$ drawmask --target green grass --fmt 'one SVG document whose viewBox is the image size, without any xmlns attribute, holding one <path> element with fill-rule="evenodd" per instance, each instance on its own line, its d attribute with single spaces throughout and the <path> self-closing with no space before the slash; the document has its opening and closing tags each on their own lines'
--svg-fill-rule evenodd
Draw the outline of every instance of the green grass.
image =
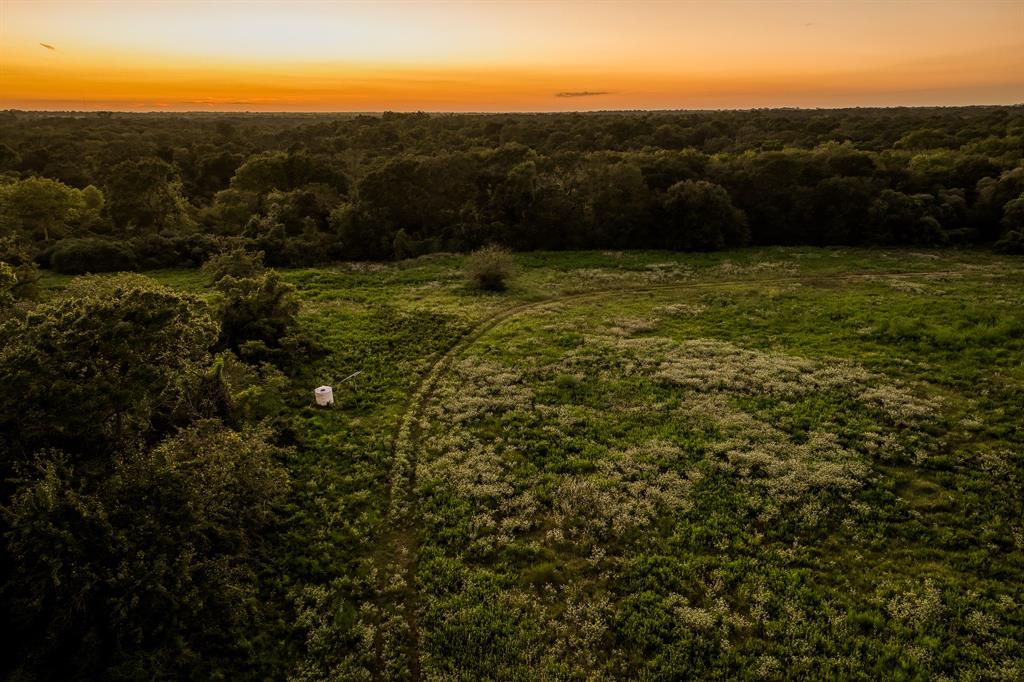
<svg viewBox="0 0 1024 682">
<path fill-rule="evenodd" d="M 356 264 L 284 272 L 303 302 L 301 324 L 331 352 L 295 376 L 285 397 L 294 495 L 274 564 L 265 571 L 270 618 L 258 648 L 284 674 L 303 679 L 660 679 L 705 678 L 1020 679 L 1024 672 L 1024 261 L 972 251 L 889 251 L 771 248 L 711 254 L 581 252 L 518 255 L 519 275 L 505 294 L 477 293 L 463 279 L 461 255 L 438 255 L 390 265 Z M 206 284 L 196 270 L 149 273 L 169 285 L 204 292 Z M 311 408 L 311 390 L 332 382 L 338 404 L 331 411 Z M 57 291 L 68 278 L 46 277 L 44 288 Z M 336 383 L 356 369 L 365 373 L 351 386 Z"/>
</svg>

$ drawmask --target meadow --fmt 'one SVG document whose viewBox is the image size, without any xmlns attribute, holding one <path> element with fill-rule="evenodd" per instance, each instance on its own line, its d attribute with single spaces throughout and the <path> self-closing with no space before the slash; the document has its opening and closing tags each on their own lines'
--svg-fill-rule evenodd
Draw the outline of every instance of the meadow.
<svg viewBox="0 0 1024 682">
<path fill-rule="evenodd" d="M 580 679 L 777 678 L 1020 679 L 1024 671 L 1024 507 L 1020 490 L 1024 465 L 1024 268 L 1019 261 L 971 251 L 879 251 L 773 248 L 703 255 L 624 251 L 518 255 L 518 275 L 504 294 L 480 293 L 465 283 L 460 255 L 436 255 L 393 264 L 355 264 L 283 272 L 300 293 L 302 326 L 329 350 L 267 406 L 253 396 L 254 409 L 286 421 L 295 446 L 286 463 L 294 489 L 273 562 L 263 573 L 271 623 L 253 643 L 254 659 L 295 679 Z M 325 410 L 311 406 L 312 388 L 359 371 L 364 374 L 335 388 L 336 406 Z M 202 290 L 204 281 L 195 271 L 160 271 L 154 277 L 180 288 Z"/>
<path fill-rule="evenodd" d="M 765 248 L 702 254 L 610 251 L 516 254 L 517 273 L 504 293 L 481 292 L 466 282 L 464 255 L 438 254 L 390 264 L 356 263 L 280 272 L 298 290 L 300 327 L 322 350 L 286 375 L 268 365 L 241 384 L 224 369 L 237 411 L 277 432 L 278 458 L 290 480 L 280 522 L 265 536 L 244 649 L 205 663 L 207 673 L 297 679 L 827 679 L 1020 679 L 1024 674 L 1024 263 L 980 251 Z M 209 297 L 208 279 L 197 270 L 162 270 L 148 275 L 178 290 Z M 312 388 L 333 384 L 336 404 L 327 410 L 313 406 Z M 72 278 L 48 273 L 41 282 L 43 299 L 66 287 Z"/>
</svg>

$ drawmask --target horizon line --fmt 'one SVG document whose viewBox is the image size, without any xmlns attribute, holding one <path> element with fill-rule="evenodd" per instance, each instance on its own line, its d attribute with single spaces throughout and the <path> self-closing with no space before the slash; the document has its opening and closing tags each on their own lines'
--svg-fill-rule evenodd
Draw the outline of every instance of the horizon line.
<svg viewBox="0 0 1024 682">
<path fill-rule="evenodd" d="M 174 110 L 162 108 L 146 109 L 36 109 L 10 108 L 0 109 L 0 113 L 63 114 L 93 114 L 108 113 L 145 115 L 152 114 L 223 114 L 246 115 L 374 115 L 387 114 L 500 115 L 523 114 L 588 114 L 611 113 L 690 113 L 776 111 L 834 111 L 859 110 L 932 109 L 1000 108 L 1024 107 L 1024 101 L 1012 103 L 937 104 L 820 106 L 709 107 L 657 109 L 640 108 L 561 110 L 509 110 L 503 111 L 424 109 L 410 110 L 379 109 L 367 110 L 251 110 L 207 109 Z"/>
</svg>

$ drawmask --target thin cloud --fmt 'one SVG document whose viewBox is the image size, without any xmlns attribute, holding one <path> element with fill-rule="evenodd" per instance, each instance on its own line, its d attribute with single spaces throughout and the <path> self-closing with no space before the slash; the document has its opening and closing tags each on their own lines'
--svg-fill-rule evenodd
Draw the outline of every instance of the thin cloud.
<svg viewBox="0 0 1024 682">
<path fill-rule="evenodd" d="M 55 47 L 49 44 L 43 43 L 40 42 L 39 45 L 47 49 L 52 51 L 56 51 Z"/>
<path fill-rule="evenodd" d="M 570 91 L 568 92 L 562 92 L 556 93 L 555 97 L 564 98 L 589 97 L 607 95 L 611 93 L 604 91 Z"/>
</svg>

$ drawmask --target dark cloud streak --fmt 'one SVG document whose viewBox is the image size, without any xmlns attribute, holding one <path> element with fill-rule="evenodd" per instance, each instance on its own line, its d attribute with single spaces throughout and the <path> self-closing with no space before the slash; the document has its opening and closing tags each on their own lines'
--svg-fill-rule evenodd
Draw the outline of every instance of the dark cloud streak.
<svg viewBox="0 0 1024 682">
<path fill-rule="evenodd" d="M 54 46 L 44 43 L 39 42 L 39 45 L 47 49 L 52 51 L 56 51 L 56 49 Z"/>
<path fill-rule="evenodd" d="M 606 91 L 571 91 L 569 92 L 562 92 L 556 93 L 555 97 L 564 98 L 587 97 L 606 95 L 611 94 Z"/>
</svg>

